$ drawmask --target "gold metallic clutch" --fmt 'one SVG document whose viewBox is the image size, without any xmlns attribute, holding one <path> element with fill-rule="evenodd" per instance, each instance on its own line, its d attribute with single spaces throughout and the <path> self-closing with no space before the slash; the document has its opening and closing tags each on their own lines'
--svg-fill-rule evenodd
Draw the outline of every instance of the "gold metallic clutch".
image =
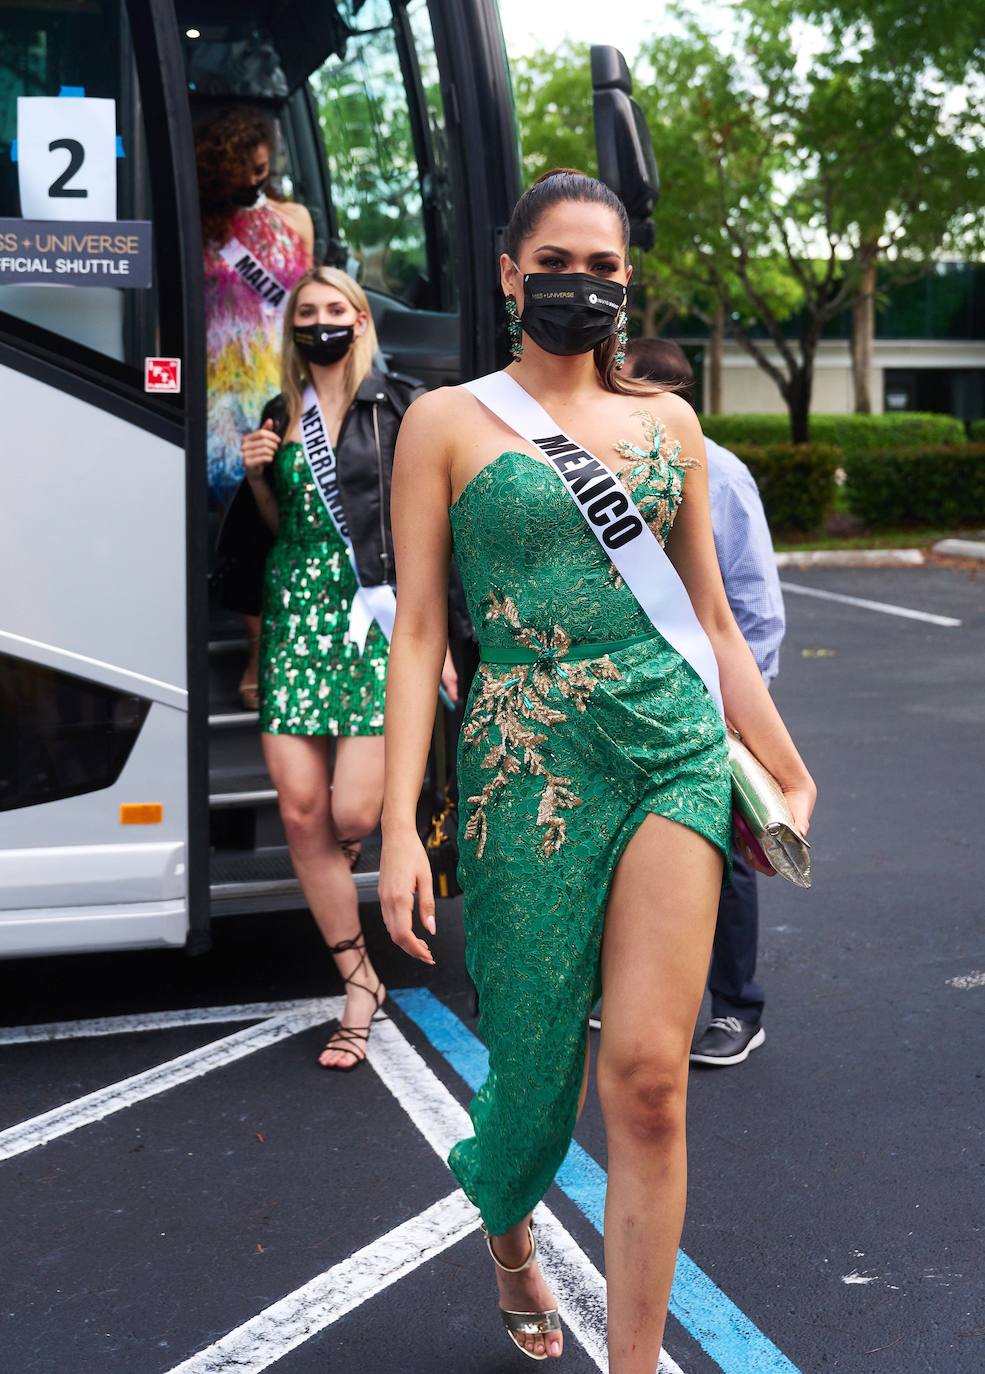
<svg viewBox="0 0 985 1374">
<path fill-rule="evenodd" d="M 811 887 L 810 845 L 796 828 L 784 794 L 776 781 L 731 728 L 727 734 L 736 830 L 756 857 L 783 877 L 802 888 Z"/>
</svg>

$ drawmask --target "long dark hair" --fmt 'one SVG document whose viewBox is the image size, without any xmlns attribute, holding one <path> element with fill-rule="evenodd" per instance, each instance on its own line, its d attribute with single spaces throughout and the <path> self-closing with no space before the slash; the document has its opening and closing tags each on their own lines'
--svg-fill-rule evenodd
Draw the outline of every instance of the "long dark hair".
<svg viewBox="0 0 985 1374">
<path fill-rule="evenodd" d="M 543 173 L 521 196 L 514 207 L 506 232 L 506 249 L 515 263 L 523 243 L 533 234 L 540 219 L 547 210 L 565 202 L 587 202 L 602 205 L 616 215 L 621 226 L 624 260 L 628 262 L 630 231 L 629 219 L 623 203 L 606 184 L 573 168 L 556 168 Z M 648 383 L 622 377 L 616 368 L 615 360 L 618 344 L 615 334 L 594 347 L 594 361 L 601 384 L 607 391 L 628 395 L 652 394 L 659 389 Z"/>
</svg>

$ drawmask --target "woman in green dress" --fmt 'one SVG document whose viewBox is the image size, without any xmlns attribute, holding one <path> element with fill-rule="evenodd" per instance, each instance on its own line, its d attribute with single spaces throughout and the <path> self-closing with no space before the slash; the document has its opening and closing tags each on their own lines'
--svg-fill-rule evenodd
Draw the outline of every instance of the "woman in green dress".
<svg viewBox="0 0 985 1374">
<path fill-rule="evenodd" d="M 392 607 L 393 553 L 389 524 L 390 476 L 397 428 L 409 402 L 422 388 L 405 377 L 375 370 L 376 337 L 366 296 L 356 281 L 337 269 L 319 267 L 301 277 L 287 301 L 282 359 L 282 393 L 266 406 L 260 429 L 244 437 L 242 447 L 247 481 L 261 516 L 276 536 L 266 560 L 260 646 L 260 725 L 266 764 L 275 787 L 294 868 L 307 901 L 347 987 L 345 1014 L 319 1057 L 324 1068 L 347 1072 L 363 1063 L 371 1022 L 386 994 L 366 952 L 351 865 L 358 842 L 377 827 L 382 802 L 384 698 L 388 655 L 387 603 Z M 323 467 L 334 451 L 335 519 L 317 486 L 310 460 Z M 313 412 L 319 412 L 328 444 L 311 447 Z M 454 670 L 445 668 L 446 687 L 455 693 Z"/>
<path fill-rule="evenodd" d="M 475 1134 L 453 1149 L 450 1166 L 480 1212 L 493 1258 L 504 1322 L 514 1342 L 533 1359 L 559 1357 L 563 1342 L 553 1298 L 539 1270 L 530 1218 L 567 1151 L 587 1079 L 588 1013 L 601 989 L 606 1005 L 596 1073 L 609 1145 L 605 1236 L 610 1374 L 652 1374 L 657 1365 L 685 1205 L 685 1105 L 689 1047 L 704 985 L 731 832 L 730 783 L 723 720 L 703 680 L 643 613 L 552 466 L 464 386 L 434 392 L 413 403 L 400 430 L 393 485 L 394 535 L 401 590 L 389 668 L 381 901 L 390 936 L 411 955 L 430 963 L 429 945 L 412 928 L 415 895 L 425 934 L 436 930 L 430 873 L 413 821 L 430 731 L 429 686 L 438 680 L 445 629 L 436 609 L 452 546 L 478 632 L 482 663 L 470 696 L 460 748 L 461 861 L 468 967 L 476 984 L 490 1068 L 470 1110 Z M 506 373 L 539 402 L 560 429 L 616 473 L 673 563 L 715 654 L 727 716 L 783 787 L 799 827 L 807 829 L 815 788 L 773 704 L 729 610 L 715 556 L 701 428 L 689 406 L 677 396 L 619 377 L 618 308 L 629 280 L 627 213 L 607 186 L 563 170 L 544 177 L 517 202 L 500 265 L 516 358 Z"/>
</svg>

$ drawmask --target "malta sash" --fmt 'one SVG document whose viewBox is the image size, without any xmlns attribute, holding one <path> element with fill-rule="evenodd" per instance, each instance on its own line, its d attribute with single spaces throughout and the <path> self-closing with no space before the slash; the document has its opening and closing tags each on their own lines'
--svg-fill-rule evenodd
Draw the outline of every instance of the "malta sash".
<svg viewBox="0 0 985 1374">
<path fill-rule="evenodd" d="M 543 407 L 506 372 L 497 372 L 464 384 L 478 400 L 516 432 L 544 454 L 595 535 L 657 631 L 686 659 L 703 681 L 720 712 L 724 715 L 717 663 L 712 646 L 695 613 L 683 582 L 627 491 L 610 469 L 560 430 Z"/>
<path fill-rule="evenodd" d="M 282 307 L 289 293 L 288 288 L 275 277 L 237 238 L 232 237 L 220 251 L 220 256 L 238 274 L 241 279 L 260 298 L 266 311 L 272 311 Z"/>
<path fill-rule="evenodd" d="M 362 654 L 372 624 L 375 619 L 389 643 L 392 636 L 396 609 L 394 589 L 386 584 L 366 588 L 360 583 L 356 559 L 343 508 L 338 480 L 337 460 L 314 388 L 309 385 L 304 392 L 300 425 L 304 454 L 317 490 L 331 521 L 343 542 L 358 585 L 357 593 L 351 605 L 347 632 Z"/>
</svg>

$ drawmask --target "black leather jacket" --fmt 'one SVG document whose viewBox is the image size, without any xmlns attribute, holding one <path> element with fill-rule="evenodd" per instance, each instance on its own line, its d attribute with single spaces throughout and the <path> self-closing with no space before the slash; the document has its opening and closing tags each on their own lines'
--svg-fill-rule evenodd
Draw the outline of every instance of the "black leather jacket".
<svg viewBox="0 0 985 1374">
<path fill-rule="evenodd" d="M 360 582 L 366 587 L 394 582 L 394 555 L 390 522 L 390 492 L 394 449 L 399 425 L 408 406 L 425 388 L 414 379 L 395 372 L 382 373 L 373 368 L 362 383 L 344 421 L 336 447 L 341 498 L 355 554 Z M 227 608 L 249 614 L 261 613 L 263 569 L 273 537 L 260 516 L 246 480 L 239 485 L 223 520 L 217 543 L 216 566 L 211 585 L 216 599 Z M 283 437 L 287 420 L 286 404 L 279 394 L 265 406 L 260 424 L 271 418 L 276 432 Z"/>
</svg>

